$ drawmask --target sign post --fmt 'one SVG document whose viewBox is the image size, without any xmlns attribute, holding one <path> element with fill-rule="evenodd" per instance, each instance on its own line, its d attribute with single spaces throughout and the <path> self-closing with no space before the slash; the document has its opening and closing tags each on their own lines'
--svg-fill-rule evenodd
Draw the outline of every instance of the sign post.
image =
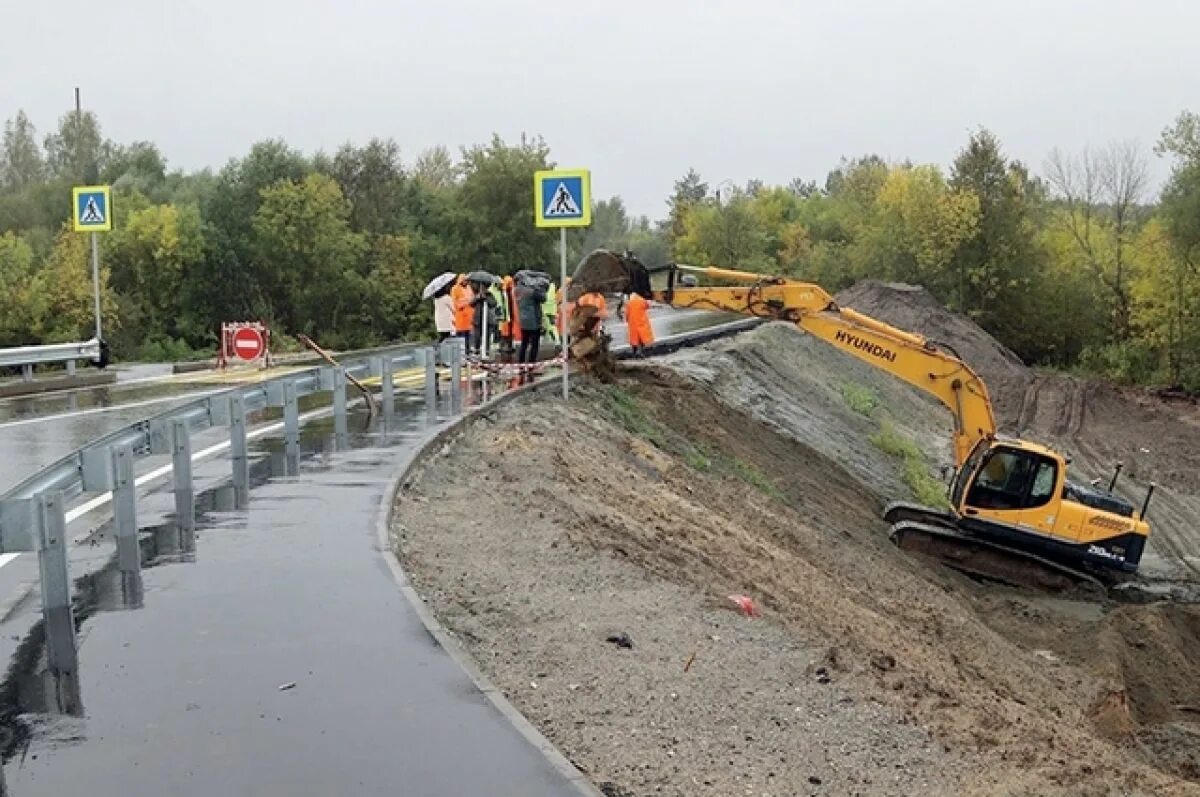
<svg viewBox="0 0 1200 797">
<path fill-rule="evenodd" d="M 93 283 L 95 322 L 95 336 L 98 342 L 102 339 L 101 302 L 99 271 L 99 258 L 97 233 L 111 231 L 112 227 L 111 188 L 107 186 L 85 186 L 73 188 L 73 227 L 76 232 L 90 232 L 91 260 Z"/>
<path fill-rule="evenodd" d="M 535 172 L 534 181 L 535 221 L 538 228 L 560 228 L 560 280 L 558 294 L 560 298 L 559 312 L 562 329 L 563 364 L 562 369 L 562 390 L 564 399 L 569 398 L 569 320 L 565 317 L 567 280 L 566 229 L 590 226 L 592 211 L 590 179 L 589 170 L 547 170 Z"/>
</svg>

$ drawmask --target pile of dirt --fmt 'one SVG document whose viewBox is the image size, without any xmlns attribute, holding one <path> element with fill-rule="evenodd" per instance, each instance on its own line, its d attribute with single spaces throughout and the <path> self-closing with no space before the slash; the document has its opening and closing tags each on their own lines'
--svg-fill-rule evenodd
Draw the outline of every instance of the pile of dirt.
<svg viewBox="0 0 1200 797">
<path fill-rule="evenodd" d="M 1019 412 L 1019 402 L 1032 373 L 1018 356 L 965 316 L 949 311 L 923 287 L 906 284 L 864 280 L 837 294 L 835 298 L 839 305 L 864 313 L 904 330 L 919 333 L 943 348 L 951 350 L 985 379 L 996 410 L 998 422 L 1015 417 Z"/>
<path fill-rule="evenodd" d="M 502 689 L 569 756 L 612 794 L 1051 794 L 1074 795 L 1198 794 L 1195 705 L 1200 699 L 1195 649 L 1198 614 L 1194 607 L 1108 607 L 1051 600 L 982 584 L 905 555 L 890 545 L 876 511 L 881 498 L 911 487 L 908 461 L 887 451 L 884 420 L 897 440 L 941 439 L 927 399 L 897 388 L 868 367 L 783 325 L 771 325 L 704 349 L 625 371 L 616 387 L 582 386 L 565 408 L 540 395 L 527 396 L 468 424 L 452 447 L 414 472 L 396 506 L 395 544 L 419 589 Z M 750 594 L 765 612 L 760 620 L 737 615 L 727 595 Z M 604 641 L 622 632 L 633 638 L 631 650 Z M 1164 661 L 1176 674 L 1159 678 Z"/>
</svg>

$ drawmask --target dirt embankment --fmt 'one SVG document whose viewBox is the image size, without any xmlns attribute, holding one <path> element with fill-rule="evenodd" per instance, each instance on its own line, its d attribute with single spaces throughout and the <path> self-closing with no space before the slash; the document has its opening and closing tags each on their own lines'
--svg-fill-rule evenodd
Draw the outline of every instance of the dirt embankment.
<svg viewBox="0 0 1200 797">
<path fill-rule="evenodd" d="M 531 395 L 470 423 L 454 446 L 413 473 L 396 508 L 396 545 L 420 590 L 512 700 L 612 795 L 851 794 L 1200 795 L 1196 708 L 1200 701 L 1200 613 L 1188 606 L 1114 607 L 1058 601 L 982 584 L 907 556 L 887 542 L 877 505 L 912 488 L 912 458 L 886 436 L 917 441 L 930 461 L 945 451 L 944 434 L 930 403 L 864 365 L 783 325 L 770 325 L 736 339 L 625 372 L 616 387 L 581 386 L 565 409 L 546 395 Z M 760 620 L 739 616 L 726 597 L 751 594 L 766 612 Z M 631 650 L 604 641 L 622 632 L 633 638 Z"/>
</svg>

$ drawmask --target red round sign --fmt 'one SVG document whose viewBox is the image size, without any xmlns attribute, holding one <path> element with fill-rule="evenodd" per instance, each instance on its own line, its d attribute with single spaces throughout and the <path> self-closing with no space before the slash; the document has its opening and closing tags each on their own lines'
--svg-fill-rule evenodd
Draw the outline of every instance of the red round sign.
<svg viewBox="0 0 1200 797">
<path fill-rule="evenodd" d="M 239 359 L 246 361 L 258 360 L 264 353 L 264 343 L 262 335 L 253 327 L 244 327 L 236 330 L 232 337 L 232 348 Z"/>
</svg>

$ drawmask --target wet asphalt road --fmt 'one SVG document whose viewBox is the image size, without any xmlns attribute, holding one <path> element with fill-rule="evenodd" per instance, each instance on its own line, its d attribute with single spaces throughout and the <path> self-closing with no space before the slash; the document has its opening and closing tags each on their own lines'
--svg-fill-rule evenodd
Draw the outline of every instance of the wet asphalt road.
<svg viewBox="0 0 1200 797">
<path fill-rule="evenodd" d="M 78 683 L 56 683 L 39 661 L 0 684 L 0 695 L 18 695 L 18 712 L 60 709 L 66 714 L 5 723 L 10 739 L 19 739 L 4 767 L 9 794 L 185 795 L 479 794 L 525 796 L 578 794 L 574 787 L 513 729 L 424 630 L 381 558 L 374 527 L 383 494 L 415 441 L 427 433 L 423 408 L 411 404 L 391 426 L 378 423 L 338 443 L 325 422 L 307 428 L 301 460 L 289 460 L 275 439 L 259 444 L 249 509 L 235 511 L 224 459 L 197 468 L 198 480 L 214 485 L 197 500 L 203 512 L 194 541 L 183 539 L 169 519 L 169 493 L 163 489 L 139 502 L 144 537 L 141 577 L 117 572 L 110 539 L 76 547 L 71 558 L 81 619 Z M 23 641 L 37 634 L 39 611 L 33 603 L 0 628 L 11 646 L 14 627 Z M 351 429 L 363 425 L 362 415 L 351 418 Z"/>
</svg>

